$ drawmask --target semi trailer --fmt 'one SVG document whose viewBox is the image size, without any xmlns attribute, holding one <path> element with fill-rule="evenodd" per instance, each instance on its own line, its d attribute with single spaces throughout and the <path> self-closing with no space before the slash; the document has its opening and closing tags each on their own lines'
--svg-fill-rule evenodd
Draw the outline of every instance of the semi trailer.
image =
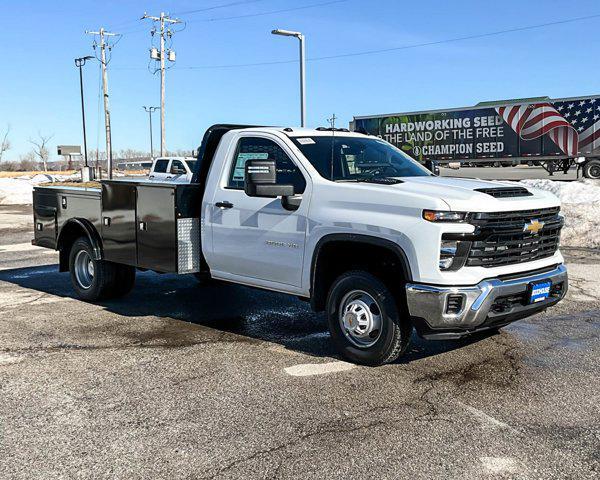
<svg viewBox="0 0 600 480">
<path fill-rule="evenodd" d="M 355 116 L 350 125 L 350 130 L 377 136 L 386 140 L 421 162 L 436 162 L 440 164 L 455 162 L 472 165 L 507 166 L 523 163 L 541 165 L 551 174 L 560 170 L 565 172 L 574 165 L 587 178 L 600 179 L 600 95 L 555 99 L 544 97 L 482 102 L 472 107 L 365 116 Z"/>
<path fill-rule="evenodd" d="M 204 134 L 191 183 L 155 182 L 140 178 L 101 180 L 98 188 L 62 186 L 36 186 L 33 193 L 34 245 L 59 250 L 59 271 L 69 272 L 76 295 L 88 302 L 123 296 L 133 288 L 137 270 L 192 275 L 290 294 L 308 301 L 316 312 L 325 310 L 332 339 L 343 357 L 359 364 L 378 365 L 393 361 L 406 351 L 413 330 L 426 339 L 454 339 L 484 331 L 491 331 L 555 305 L 565 296 L 568 286 L 567 272 L 558 246 L 563 220 L 557 198 L 547 192 L 504 183 L 438 177 L 393 145 L 376 137 L 330 128 L 311 129 L 215 125 Z"/>
</svg>

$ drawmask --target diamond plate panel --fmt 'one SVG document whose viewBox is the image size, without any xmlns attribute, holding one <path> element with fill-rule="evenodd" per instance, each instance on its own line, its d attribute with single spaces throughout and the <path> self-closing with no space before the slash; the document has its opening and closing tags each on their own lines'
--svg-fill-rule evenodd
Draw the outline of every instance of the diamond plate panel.
<svg viewBox="0 0 600 480">
<path fill-rule="evenodd" d="M 177 220 L 178 240 L 178 273 L 182 274 L 187 273 L 195 273 L 200 271 L 200 226 L 198 218 L 183 218 Z"/>
</svg>

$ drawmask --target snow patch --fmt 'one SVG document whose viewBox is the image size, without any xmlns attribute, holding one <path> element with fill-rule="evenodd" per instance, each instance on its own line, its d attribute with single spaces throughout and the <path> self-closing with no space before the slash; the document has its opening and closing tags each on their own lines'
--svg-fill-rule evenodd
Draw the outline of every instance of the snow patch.
<svg viewBox="0 0 600 480">
<path fill-rule="evenodd" d="M 33 187 L 42 183 L 48 183 L 69 181 L 81 179 L 79 174 L 70 175 L 52 174 L 39 174 L 32 176 L 26 175 L 14 178 L 0 178 L 0 205 L 28 205 L 32 204 L 32 197 Z"/>
<path fill-rule="evenodd" d="M 545 179 L 521 180 L 525 186 L 551 192 L 561 200 L 561 212 L 565 218 L 565 225 L 562 232 L 561 239 L 561 246 L 600 248 L 600 231 L 599 227 L 600 209 L 600 181 L 588 179 L 571 182 L 562 182 Z"/>
<path fill-rule="evenodd" d="M 27 179 L 0 178 L 0 205 L 25 205 L 32 204 L 32 197 L 33 185 Z"/>
</svg>

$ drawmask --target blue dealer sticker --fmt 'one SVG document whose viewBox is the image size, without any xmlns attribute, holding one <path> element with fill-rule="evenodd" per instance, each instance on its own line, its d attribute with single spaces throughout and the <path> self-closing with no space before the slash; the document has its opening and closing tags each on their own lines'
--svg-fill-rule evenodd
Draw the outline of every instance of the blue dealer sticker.
<svg viewBox="0 0 600 480">
<path fill-rule="evenodd" d="M 550 294 L 551 282 L 547 282 L 537 283 L 531 285 L 530 303 L 536 303 L 547 299 Z"/>
</svg>

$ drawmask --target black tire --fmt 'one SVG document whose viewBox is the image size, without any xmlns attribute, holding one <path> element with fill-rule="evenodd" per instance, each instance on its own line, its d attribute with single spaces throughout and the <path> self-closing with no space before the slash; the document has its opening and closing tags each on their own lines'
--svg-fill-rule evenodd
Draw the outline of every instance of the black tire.
<svg viewBox="0 0 600 480">
<path fill-rule="evenodd" d="M 335 280 L 330 290 L 327 300 L 327 317 L 332 340 L 343 357 L 352 362 L 363 365 L 376 366 L 392 362 L 405 352 L 409 344 L 412 329 L 412 325 L 401 302 L 398 302 L 392 293 L 381 280 L 366 271 L 351 271 L 342 275 Z M 361 295 L 355 292 L 366 293 L 369 300 L 376 303 L 369 305 L 369 310 L 379 318 L 380 326 L 377 337 L 373 336 L 373 344 L 367 345 L 356 345 L 356 338 L 347 331 L 342 325 L 341 310 L 354 295 Z M 368 342 L 369 338 L 363 339 Z"/>
<path fill-rule="evenodd" d="M 87 301 L 95 301 L 116 296 L 119 289 L 120 280 L 118 280 L 119 265 L 106 261 L 94 259 L 93 251 L 90 241 L 85 237 L 81 237 L 72 244 L 69 254 L 69 267 L 72 285 L 78 297 Z M 89 276 L 84 278 L 85 274 L 82 270 L 78 270 L 77 264 L 80 262 L 89 264 L 88 272 Z M 120 287 L 125 289 L 125 284 Z"/>
<path fill-rule="evenodd" d="M 595 160 L 590 160 L 585 163 L 583 167 L 583 174 L 585 178 L 596 179 L 600 179 L 600 159 L 593 159 Z"/>
</svg>

